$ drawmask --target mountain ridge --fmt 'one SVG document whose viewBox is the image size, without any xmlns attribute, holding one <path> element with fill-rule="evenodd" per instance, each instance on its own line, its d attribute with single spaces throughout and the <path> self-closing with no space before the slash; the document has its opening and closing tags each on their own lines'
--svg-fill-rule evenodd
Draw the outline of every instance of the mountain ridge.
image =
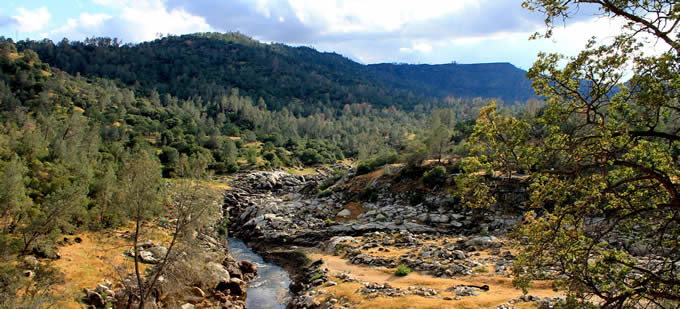
<svg viewBox="0 0 680 309">
<path fill-rule="evenodd" d="M 340 107 L 345 104 L 366 103 L 382 107 L 395 106 L 409 109 L 418 104 L 433 104 L 446 97 L 468 97 L 499 98 L 508 103 L 523 102 L 535 96 L 524 71 L 508 63 L 446 64 L 361 64 L 335 52 L 321 52 L 309 47 L 294 47 L 278 43 L 263 43 L 239 33 L 199 33 L 187 35 L 167 37 L 137 44 L 120 45 L 110 38 L 89 39 L 83 42 L 71 42 L 64 40 L 56 44 L 48 40 L 38 41 L 19 41 L 16 46 L 21 50 L 31 49 L 37 52 L 44 61 L 73 75 L 78 74 L 116 79 L 147 94 L 156 91 L 183 98 L 200 96 L 207 100 L 215 99 L 215 94 L 229 93 L 231 88 L 238 88 L 254 98 L 263 98 L 271 108 L 277 110 L 299 100 L 306 105 Z"/>
</svg>

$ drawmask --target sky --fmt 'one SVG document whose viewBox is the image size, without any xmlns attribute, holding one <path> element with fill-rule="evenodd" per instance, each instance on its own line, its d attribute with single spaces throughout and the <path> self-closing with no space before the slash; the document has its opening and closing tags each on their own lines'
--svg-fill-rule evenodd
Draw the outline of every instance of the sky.
<svg viewBox="0 0 680 309">
<path fill-rule="evenodd" d="M 577 18 L 559 24 L 552 39 L 528 40 L 532 33 L 545 30 L 542 15 L 522 9 L 520 0 L 263 0 L 5 0 L 0 7 L 0 35 L 20 40 L 28 38 L 35 40 L 47 38 L 57 42 L 63 39 L 82 40 L 88 37 L 115 37 L 126 43 L 148 41 L 169 34 L 177 35 L 199 32 L 240 32 L 261 41 L 311 47 L 321 51 L 336 52 L 363 64 L 389 62 L 419 64 L 509 62 L 522 69 L 530 68 L 539 51 L 558 52 L 568 55 L 575 55 L 592 35 L 602 39 L 610 39 L 620 32 L 621 22 L 596 16 L 597 11 L 587 7 L 581 8 Z"/>
</svg>

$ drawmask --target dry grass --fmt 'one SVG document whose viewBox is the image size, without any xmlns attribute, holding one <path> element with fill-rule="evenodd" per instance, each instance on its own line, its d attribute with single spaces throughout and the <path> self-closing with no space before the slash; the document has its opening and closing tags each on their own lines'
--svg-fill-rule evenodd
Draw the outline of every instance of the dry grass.
<svg viewBox="0 0 680 309">
<path fill-rule="evenodd" d="M 8 53 L 7 56 L 9 60 L 14 61 L 20 58 L 22 56 L 17 53 Z"/>
<path fill-rule="evenodd" d="M 122 255 L 126 248 L 131 248 L 131 242 L 123 237 L 126 231 L 132 231 L 132 225 L 128 227 L 112 231 L 86 232 L 67 237 L 73 239 L 78 236 L 82 239 L 82 243 L 74 243 L 60 248 L 62 255 L 61 259 L 53 261 L 53 265 L 65 274 L 65 283 L 56 287 L 56 291 L 64 297 L 63 301 L 58 304 L 58 308 L 84 308 L 79 300 L 83 295 L 83 288 L 95 288 L 97 284 L 102 283 L 107 280 L 115 283 L 119 281 L 122 273 L 131 273 L 134 269 L 133 259 Z M 144 227 L 146 232 L 140 239 L 145 240 L 150 239 L 167 244 L 170 239 L 170 235 L 159 228 Z M 150 265 L 140 264 L 142 273 Z"/>
<path fill-rule="evenodd" d="M 352 191 L 359 192 L 363 190 L 371 183 L 377 179 L 383 176 L 385 170 L 381 168 L 370 173 L 354 177 L 351 182 L 348 190 Z"/>
<path fill-rule="evenodd" d="M 306 168 L 289 168 L 285 170 L 290 174 L 295 175 L 309 175 L 316 174 L 318 173 L 316 169 L 314 168 L 308 167 Z"/>
</svg>

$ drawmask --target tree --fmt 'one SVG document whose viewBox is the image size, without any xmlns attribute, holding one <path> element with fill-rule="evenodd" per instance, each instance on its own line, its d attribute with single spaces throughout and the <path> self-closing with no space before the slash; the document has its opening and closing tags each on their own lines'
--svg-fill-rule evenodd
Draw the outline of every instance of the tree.
<svg viewBox="0 0 680 309">
<path fill-rule="evenodd" d="M 134 266 L 138 289 L 137 295 L 140 301 L 139 306 L 140 309 L 144 307 L 146 298 L 149 294 L 150 286 L 148 290 L 138 266 L 140 261 L 138 244 L 141 233 L 142 223 L 160 212 L 159 205 L 160 205 L 162 189 L 162 182 L 160 165 L 155 156 L 142 149 L 138 148 L 131 152 L 124 162 L 119 174 L 121 189 L 119 192 L 118 200 L 120 207 L 126 208 L 135 224 L 135 230 L 133 236 Z M 127 290 L 132 290 L 129 286 Z M 135 294 L 130 293 L 130 297 Z"/>
<path fill-rule="evenodd" d="M 432 129 L 426 141 L 431 156 L 435 157 L 440 164 L 441 160 L 446 153 L 450 150 L 451 138 L 451 131 L 444 125 L 442 124 Z"/>
<path fill-rule="evenodd" d="M 19 156 L 15 154 L 10 161 L 5 163 L 4 167 L 0 176 L 0 187 L 4 188 L 0 193 L 0 227 L 5 231 L 15 226 L 19 216 L 23 213 L 27 211 L 31 204 L 31 200 L 26 194 L 26 189 L 23 178 L 27 169 L 24 165 Z"/>
<path fill-rule="evenodd" d="M 174 260 L 175 248 L 181 238 L 186 240 L 185 245 L 192 242 L 193 234 L 204 227 L 216 222 L 215 218 L 219 217 L 218 213 L 219 207 L 210 204 L 210 193 L 199 182 L 208 176 L 207 169 L 210 159 L 198 153 L 189 157 L 183 154 L 180 158 L 175 173 L 178 178 L 173 188 L 172 200 L 169 206 L 169 212 L 174 221 L 172 225 L 171 240 L 166 252 L 154 269 L 154 272 L 147 281 L 146 288 L 140 291 L 140 309 L 144 305 L 143 300 L 148 299 L 155 285 Z"/>
<path fill-rule="evenodd" d="M 526 0 L 523 7 L 545 13 L 547 30 L 542 36 L 551 37 L 555 20 L 569 19 L 583 5 L 595 5 L 603 16 L 625 20 L 621 35 L 609 42 L 591 40 L 582 52 L 573 57 L 542 53 L 528 74 L 539 97 L 545 98 L 546 106 L 534 119 L 517 119 L 496 114 L 493 107 L 485 109 L 477 122 L 473 141 L 478 149 L 476 157 L 468 160 L 466 176 L 479 178 L 480 172 L 500 169 L 508 178 L 518 167 L 532 170 L 527 180 L 530 196 L 527 204 L 536 209 L 527 214 L 516 235 L 527 245 L 520 253 L 514 268 L 516 286 L 526 289 L 534 278 L 557 278 L 556 287 L 565 289 L 574 306 L 590 301 L 599 302 L 602 307 L 674 307 L 680 299 L 680 277 L 678 271 L 680 256 L 680 105 L 678 98 L 680 91 L 680 6 L 676 1 L 544 0 Z M 643 34 L 663 43 L 666 50 L 658 55 L 645 55 Z M 468 191 L 469 203 L 482 202 L 491 187 L 479 186 L 479 190 Z M 512 132 L 518 130 L 522 133 L 519 137 Z"/>
</svg>

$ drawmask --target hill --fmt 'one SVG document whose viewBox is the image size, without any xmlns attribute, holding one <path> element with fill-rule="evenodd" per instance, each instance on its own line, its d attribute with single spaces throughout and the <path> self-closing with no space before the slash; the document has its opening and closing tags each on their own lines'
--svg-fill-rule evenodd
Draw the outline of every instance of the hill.
<svg viewBox="0 0 680 309">
<path fill-rule="evenodd" d="M 499 98 L 509 103 L 522 102 L 534 96 L 525 72 L 509 64 L 483 64 L 461 65 L 453 64 L 431 65 L 382 64 L 362 65 L 335 53 L 323 53 L 307 47 L 293 47 L 281 44 L 265 44 L 238 33 L 201 33 L 188 35 L 173 36 L 134 45 L 121 45 L 115 40 L 105 38 L 89 39 L 84 42 L 71 42 L 64 40 L 56 44 L 48 40 L 18 42 L 18 50 L 33 49 L 43 61 L 68 73 L 116 79 L 148 96 L 154 90 L 162 94 L 166 93 L 184 99 L 199 96 L 207 100 L 215 100 L 237 87 L 243 94 L 264 100 L 270 109 L 278 110 L 296 103 L 303 103 L 303 107 L 292 108 L 308 115 L 321 107 L 339 108 L 346 104 L 365 103 L 381 107 L 395 106 L 408 109 L 418 104 L 437 103 L 442 97 L 474 97 Z"/>
</svg>

